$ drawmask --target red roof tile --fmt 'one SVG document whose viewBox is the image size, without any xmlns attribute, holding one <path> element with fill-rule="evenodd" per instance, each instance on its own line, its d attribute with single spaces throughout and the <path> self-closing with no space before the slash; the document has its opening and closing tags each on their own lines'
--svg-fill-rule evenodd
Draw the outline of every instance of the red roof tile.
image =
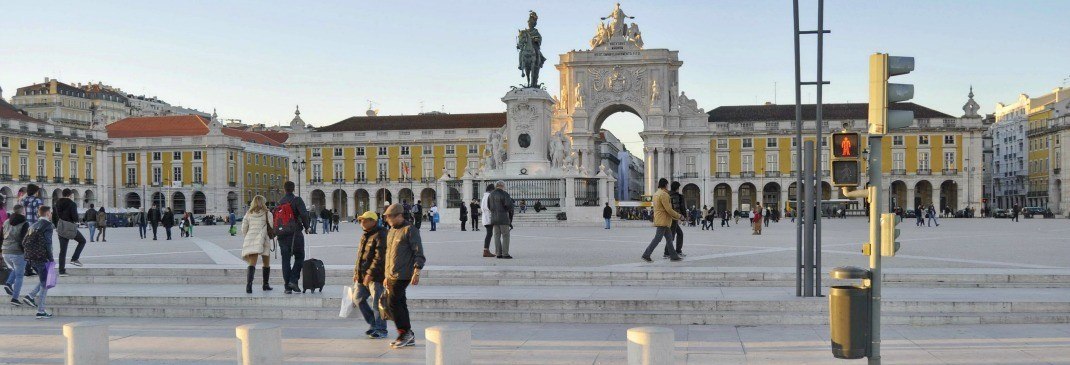
<svg viewBox="0 0 1070 365">
<path fill-rule="evenodd" d="M 30 122 L 36 122 L 38 123 L 43 122 L 35 118 L 31 117 L 27 115 L 20 109 L 8 103 L 1 98 L 0 99 L 0 118 L 16 120 Z"/>
<path fill-rule="evenodd" d="M 239 138 L 244 141 L 247 142 L 262 144 L 276 146 L 281 146 L 281 143 L 258 132 L 253 132 L 232 128 L 222 127 L 222 133 L 226 135 Z"/>
<path fill-rule="evenodd" d="M 284 143 L 288 140 L 289 134 L 284 132 L 274 131 L 268 130 L 255 132 L 264 135 L 279 143 Z"/>
<path fill-rule="evenodd" d="M 109 138 L 167 137 L 192 136 L 204 135 L 208 133 L 208 121 L 197 115 L 175 115 L 173 116 L 135 117 L 125 118 L 106 126 Z"/>
</svg>

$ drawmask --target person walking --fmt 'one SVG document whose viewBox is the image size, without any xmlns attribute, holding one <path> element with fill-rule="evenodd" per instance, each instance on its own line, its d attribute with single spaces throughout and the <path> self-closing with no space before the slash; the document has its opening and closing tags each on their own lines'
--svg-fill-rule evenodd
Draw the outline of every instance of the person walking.
<svg viewBox="0 0 1070 365">
<path fill-rule="evenodd" d="M 430 231 L 436 231 L 437 227 L 438 219 L 438 208 L 436 203 L 432 201 L 432 204 L 429 210 L 429 219 L 431 223 L 431 227 Z"/>
<path fill-rule="evenodd" d="M 937 214 L 938 214 L 935 208 L 931 203 L 928 208 L 928 213 L 929 219 L 927 223 L 928 226 L 931 226 L 934 222 L 939 227 L 939 223 L 937 219 Z"/>
<path fill-rule="evenodd" d="M 236 216 L 234 210 L 235 209 L 229 209 L 228 214 L 228 219 L 230 227 L 229 233 L 230 232 L 231 236 L 235 236 L 236 235 L 236 231 L 235 227 L 236 223 Z"/>
<path fill-rule="evenodd" d="M 383 266 L 372 268 L 376 257 L 385 257 L 387 237 L 386 230 L 379 227 L 377 214 L 371 211 L 367 211 L 357 218 L 363 230 L 358 247 L 357 257 L 354 269 L 353 282 L 356 290 L 355 301 L 364 319 L 369 326 L 365 334 L 374 339 L 386 338 L 388 334 L 385 320 L 379 310 L 380 299 L 384 292 L 383 284 L 384 278 Z"/>
<path fill-rule="evenodd" d="M 25 208 L 27 222 L 31 226 L 35 224 L 39 219 L 38 212 L 38 207 L 42 206 L 43 202 L 39 195 L 40 193 L 40 188 L 35 184 L 27 184 L 25 191 L 25 196 L 21 199 L 20 204 Z"/>
<path fill-rule="evenodd" d="M 741 216 L 741 211 L 737 209 L 733 211 L 733 214 L 735 222 L 734 223 L 738 225 L 738 222 Z"/>
<path fill-rule="evenodd" d="M 771 210 L 767 207 L 765 207 L 762 216 L 764 222 L 764 226 L 768 228 L 772 215 Z"/>
<path fill-rule="evenodd" d="M 915 214 L 916 224 L 917 227 L 921 227 L 925 225 L 925 214 L 926 214 L 923 208 L 919 205 L 914 209 Z"/>
<path fill-rule="evenodd" d="M 721 226 L 724 227 L 730 227 L 730 212 L 726 209 L 721 212 Z"/>
<path fill-rule="evenodd" d="M 603 209 L 602 215 L 604 219 L 605 222 L 604 229 L 611 229 L 612 208 L 610 207 L 608 201 Z"/>
<path fill-rule="evenodd" d="M 402 209 L 399 205 L 395 204 L 387 208 L 384 214 L 386 220 L 391 228 L 387 235 L 387 248 L 381 255 L 376 255 L 371 268 L 372 273 L 381 270 L 384 274 L 384 282 L 386 301 L 388 305 L 387 316 L 394 321 L 398 334 L 397 339 L 391 343 L 391 348 L 400 348 L 415 345 L 415 337 L 412 331 L 406 297 L 406 290 L 409 285 L 415 286 L 419 284 L 420 273 L 424 266 L 426 261 L 419 230 L 412 229 L 402 216 Z"/>
<path fill-rule="evenodd" d="M 480 205 L 479 201 L 477 199 L 473 199 L 470 204 L 469 207 L 471 226 L 471 231 L 479 231 L 479 218 L 481 214 Z"/>
<path fill-rule="evenodd" d="M 285 194 L 276 205 L 275 212 L 279 214 L 286 214 L 294 219 L 297 227 L 292 233 L 278 236 L 277 238 L 282 256 L 282 273 L 286 294 L 302 293 L 297 283 L 301 273 L 305 252 L 305 242 L 304 231 L 315 225 L 309 219 L 309 214 L 302 199 L 294 195 L 295 185 L 292 181 L 285 181 L 284 186 Z M 290 212 L 282 212 L 288 208 Z M 273 222 L 279 224 L 281 222 Z"/>
<path fill-rule="evenodd" d="M 145 239 L 147 236 L 147 219 L 146 212 L 142 206 L 137 214 L 136 220 L 138 227 L 140 239 Z"/>
<path fill-rule="evenodd" d="M 422 225 L 423 217 L 423 210 L 422 203 L 419 199 L 412 208 L 413 210 L 414 226 L 416 229 L 420 229 Z"/>
<path fill-rule="evenodd" d="M 466 231 L 467 222 L 468 218 L 468 210 L 465 204 L 461 203 L 459 207 L 460 212 L 459 216 L 460 224 L 461 231 Z"/>
<path fill-rule="evenodd" d="M 34 235 L 30 242 L 23 242 L 24 255 L 28 266 L 33 267 L 39 279 L 37 286 L 27 295 L 22 298 L 22 303 L 37 308 L 36 319 L 47 319 L 53 316 L 46 311 L 45 302 L 47 296 L 48 266 L 49 262 L 54 262 L 54 257 L 52 243 L 52 238 L 54 227 L 50 220 L 52 214 L 49 206 L 38 206 L 36 215 L 38 219 L 29 229 L 27 235 Z M 27 244 L 34 245 L 43 244 L 43 247 L 28 246 Z"/>
<path fill-rule="evenodd" d="M 153 240 L 157 240 L 157 233 L 158 227 L 162 220 L 162 215 L 160 210 L 158 206 L 154 203 L 148 212 L 148 220 L 152 228 Z"/>
<path fill-rule="evenodd" d="M 96 239 L 97 241 L 106 242 L 107 216 L 107 215 L 103 206 L 99 208 L 96 218 L 98 227 L 97 237 Z"/>
<path fill-rule="evenodd" d="M 671 261 L 679 261 L 683 259 L 674 250 L 669 248 L 673 242 L 673 231 L 672 227 L 673 221 L 677 221 L 682 217 L 672 207 L 671 197 L 667 189 L 669 184 L 667 179 L 661 178 L 658 182 L 658 189 L 652 197 L 652 206 L 654 211 L 653 218 L 653 223 L 655 227 L 655 236 L 646 249 L 641 257 L 644 261 L 649 262 L 653 261 L 650 256 L 654 250 L 660 243 L 663 237 L 666 243 L 666 252 L 670 257 Z"/>
<path fill-rule="evenodd" d="M 669 196 L 672 208 L 679 215 L 686 218 L 685 213 L 686 208 L 684 204 L 684 200 L 683 196 L 679 191 L 681 184 L 677 181 L 673 181 L 670 186 Z M 677 218 L 671 221 L 672 236 L 675 238 L 675 256 L 680 257 L 686 256 L 682 251 L 684 237 L 681 225 L 682 219 Z M 674 249 L 669 245 L 667 245 L 664 254 L 664 258 L 671 258 Z"/>
<path fill-rule="evenodd" d="M 252 293 L 252 283 L 254 279 L 258 258 L 262 265 L 262 291 L 269 291 L 274 290 L 270 286 L 270 254 L 274 237 L 274 231 L 271 223 L 272 217 L 266 205 L 266 200 L 262 195 L 257 195 L 252 200 L 243 220 L 241 231 L 244 238 L 241 253 L 242 258 L 248 263 L 247 270 L 246 293 Z"/>
<path fill-rule="evenodd" d="M 86 240 L 80 231 L 76 229 L 79 216 L 76 203 L 71 198 L 73 191 L 65 188 L 62 192 L 62 198 L 55 203 L 55 211 L 52 215 L 52 221 L 54 226 L 59 227 L 66 225 L 69 227 L 74 227 L 73 236 L 69 236 L 72 233 L 59 229 L 59 234 L 60 252 L 59 257 L 58 274 L 62 276 L 66 276 L 66 258 L 68 250 L 69 241 L 73 239 L 77 244 L 72 256 L 70 263 L 75 266 L 81 267 L 82 265 L 79 260 L 81 254 L 86 244 Z M 64 237 L 65 233 L 68 237 Z"/>
<path fill-rule="evenodd" d="M 1020 209 L 1018 205 L 1019 204 L 1014 204 L 1012 208 L 1012 221 L 1014 222 L 1018 222 L 1019 220 L 1018 215 L 1019 217 Z"/>
<path fill-rule="evenodd" d="M 88 227 L 89 237 L 90 242 L 95 242 L 96 238 L 97 222 L 97 217 L 98 213 L 95 208 L 94 204 L 90 204 L 88 209 L 85 213 L 83 218 L 86 223 Z"/>
<path fill-rule="evenodd" d="M 491 216 L 491 223 L 493 226 L 493 233 L 496 252 L 496 257 L 500 259 L 512 259 L 513 257 L 509 254 L 510 236 L 514 211 L 514 207 L 512 198 L 505 190 L 505 182 L 499 179 L 495 184 L 495 189 L 491 192 L 487 203 Z"/>
<path fill-rule="evenodd" d="M 2 246 L 0 246 L 4 263 L 10 271 L 4 285 L 6 293 L 11 296 L 10 304 L 14 306 L 20 306 L 19 296 L 23 282 L 26 266 L 26 262 L 23 249 L 22 242 L 29 225 L 24 214 L 24 208 L 20 205 L 16 205 L 12 207 L 12 212 L 2 226 L 3 234 Z"/>
<path fill-rule="evenodd" d="M 167 207 L 162 216 L 161 221 L 166 233 L 166 240 L 172 240 L 172 235 L 171 228 L 174 226 L 175 222 L 174 214 L 171 208 Z"/>
<path fill-rule="evenodd" d="M 481 224 L 485 229 L 484 247 L 483 254 L 484 258 L 495 257 L 497 256 L 489 251 L 490 244 L 493 234 L 493 226 L 491 223 L 491 216 L 492 214 L 488 206 L 488 201 L 490 193 L 494 191 L 494 184 L 488 184 L 485 189 L 485 192 L 480 201 L 480 209 L 483 213 L 481 217 Z"/>
<path fill-rule="evenodd" d="M 319 211 L 318 219 L 319 218 L 322 228 L 323 234 L 329 234 L 331 230 L 330 227 L 330 213 L 328 209 L 324 208 Z"/>
<path fill-rule="evenodd" d="M 760 203 L 756 203 L 756 204 L 752 209 L 752 214 L 751 221 L 752 225 L 753 235 L 761 235 L 763 219 L 763 211 Z"/>
</svg>

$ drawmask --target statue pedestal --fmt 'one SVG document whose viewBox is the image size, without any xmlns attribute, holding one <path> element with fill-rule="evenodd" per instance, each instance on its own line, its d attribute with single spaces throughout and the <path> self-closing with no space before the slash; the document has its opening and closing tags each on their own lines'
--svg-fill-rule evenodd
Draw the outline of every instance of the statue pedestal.
<svg viewBox="0 0 1070 365">
<path fill-rule="evenodd" d="M 546 176 L 551 167 L 548 157 L 548 145 L 551 132 L 550 128 L 554 101 L 547 91 L 537 88 L 524 88 L 511 90 L 501 100 L 507 105 L 507 119 L 505 134 L 507 141 L 507 159 L 500 170 L 501 175 L 510 177 L 529 176 Z"/>
</svg>

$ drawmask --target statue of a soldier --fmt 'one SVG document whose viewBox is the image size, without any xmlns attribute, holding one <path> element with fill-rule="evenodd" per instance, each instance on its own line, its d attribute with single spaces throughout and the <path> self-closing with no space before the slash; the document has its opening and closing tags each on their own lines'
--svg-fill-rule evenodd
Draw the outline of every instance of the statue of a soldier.
<svg viewBox="0 0 1070 365">
<path fill-rule="evenodd" d="M 527 79 L 526 87 L 536 88 L 540 87 L 538 81 L 539 71 L 546 59 L 541 52 L 541 44 L 542 40 L 541 36 L 536 28 L 538 17 L 534 11 L 530 11 L 528 22 L 528 28 L 519 31 L 516 48 L 519 50 L 519 64 L 518 68 Z"/>
</svg>

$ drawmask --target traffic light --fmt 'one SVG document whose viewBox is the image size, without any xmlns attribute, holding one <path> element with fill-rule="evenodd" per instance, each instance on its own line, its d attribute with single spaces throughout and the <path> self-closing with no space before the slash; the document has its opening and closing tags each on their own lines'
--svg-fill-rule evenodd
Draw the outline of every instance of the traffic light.
<svg viewBox="0 0 1070 365">
<path fill-rule="evenodd" d="M 914 118 L 913 112 L 905 110 L 890 110 L 888 104 L 913 99 L 914 90 L 913 85 L 888 83 L 889 77 L 908 73 L 914 70 L 914 57 L 900 57 L 877 53 L 870 57 L 869 123 L 869 133 L 875 135 L 882 135 L 893 129 L 902 128 L 910 125 Z"/>
<path fill-rule="evenodd" d="M 832 133 L 831 157 L 830 161 L 831 167 L 832 185 L 838 187 L 846 186 L 855 187 L 861 183 L 860 158 L 860 137 L 859 133 L 849 132 Z"/>
<path fill-rule="evenodd" d="M 896 226 L 901 222 L 901 218 L 896 213 L 881 213 L 881 256 L 895 256 L 895 253 L 900 249 L 900 243 L 896 241 L 901 232 Z"/>
</svg>

